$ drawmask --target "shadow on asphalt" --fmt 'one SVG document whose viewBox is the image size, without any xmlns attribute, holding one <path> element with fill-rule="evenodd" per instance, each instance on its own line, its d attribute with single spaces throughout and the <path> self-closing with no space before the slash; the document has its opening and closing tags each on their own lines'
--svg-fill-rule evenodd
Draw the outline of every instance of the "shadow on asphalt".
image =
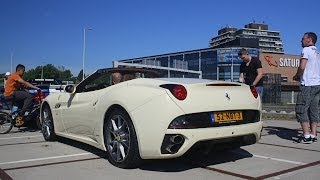
<svg viewBox="0 0 320 180">
<path fill-rule="evenodd" d="M 138 169 L 149 171 L 166 172 L 178 172 L 185 171 L 191 169 L 210 166 L 210 165 L 223 164 L 221 163 L 233 162 L 241 159 L 248 158 L 254 156 L 247 151 L 239 148 L 232 151 L 212 151 L 207 154 L 209 155 L 197 154 L 191 154 L 189 153 L 179 158 L 172 159 L 158 160 L 144 160 L 142 165 Z M 108 159 L 107 152 L 86 144 L 65 138 L 59 137 L 58 141 L 62 143 L 94 154 L 106 160 Z"/>
<path fill-rule="evenodd" d="M 302 134 L 296 129 L 292 129 L 283 127 L 271 126 L 267 126 L 263 128 L 265 132 L 269 135 L 275 135 L 282 139 L 289 140 L 294 142 L 298 142 L 298 137 Z"/>
<path fill-rule="evenodd" d="M 41 131 L 37 126 L 36 122 L 34 121 L 27 120 L 29 121 L 25 122 L 26 124 L 25 123 L 22 127 L 16 128 L 18 127 L 13 127 L 13 129 L 8 133 L 17 133 L 32 132 L 38 132 L 38 130 L 41 134 Z"/>
<path fill-rule="evenodd" d="M 61 137 L 58 137 L 58 141 L 61 143 L 86 151 L 96 155 L 102 158 L 107 159 L 107 152 L 104 151 L 89 145 L 73 140 Z"/>
<path fill-rule="evenodd" d="M 34 127 L 20 127 L 19 129 L 17 128 L 12 129 L 9 133 L 10 134 L 18 133 L 33 132 L 38 132 L 42 133 L 41 132 L 38 128 Z"/>
<path fill-rule="evenodd" d="M 166 172 L 178 172 L 185 171 L 190 169 L 199 168 L 203 168 L 208 166 L 220 164 L 237 161 L 238 160 L 252 157 L 253 155 L 247 151 L 242 149 L 235 149 L 237 150 L 229 151 L 210 151 L 208 155 L 198 154 L 187 154 L 179 158 L 174 159 L 160 160 L 147 160 L 140 168 L 140 169 L 149 171 Z"/>
</svg>

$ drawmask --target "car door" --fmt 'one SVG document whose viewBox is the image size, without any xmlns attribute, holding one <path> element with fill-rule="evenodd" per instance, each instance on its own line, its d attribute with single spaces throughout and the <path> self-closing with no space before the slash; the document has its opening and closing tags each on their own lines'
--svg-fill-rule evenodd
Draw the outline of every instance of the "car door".
<svg viewBox="0 0 320 180">
<path fill-rule="evenodd" d="M 96 121 L 96 107 L 99 97 L 101 94 L 101 89 L 105 88 L 105 87 L 109 86 L 109 81 L 104 79 L 109 78 L 107 73 L 107 75 L 102 74 L 101 76 L 94 77 L 96 78 L 91 78 L 87 79 L 77 86 L 75 93 L 71 93 L 69 99 L 63 100 L 67 103 L 61 105 L 61 112 L 62 110 L 61 116 L 65 126 L 67 133 L 87 137 L 95 141 L 94 132 L 94 128 Z"/>
<path fill-rule="evenodd" d="M 62 120 L 66 129 L 66 132 L 72 134 L 89 137 L 92 138 L 93 134 L 93 129 L 92 120 L 95 116 L 94 102 L 96 98 L 94 98 L 94 95 L 90 92 L 85 92 L 83 93 L 76 93 L 70 96 L 68 100 L 64 102 L 66 103 L 61 104 L 61 114 Z"/>
</svg>

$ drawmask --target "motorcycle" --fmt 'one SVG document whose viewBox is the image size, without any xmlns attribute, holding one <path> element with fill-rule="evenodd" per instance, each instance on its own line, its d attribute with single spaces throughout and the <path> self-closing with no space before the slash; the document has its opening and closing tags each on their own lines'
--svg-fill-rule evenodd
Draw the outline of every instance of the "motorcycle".
<svg viewBox="0 0 320 180">
<path fill-rule="evenodd" d="M 21 110 L 23 104 L 18 102 L 13 102 L 13 105 L 10 105 L 10 103 L 6 102 L 2 96 L 1 102 L 2 106 L 6 106 L 8 108 L 2 109 L 0 111 L 0 134 L 4 134 L 9 133 L 14 126 L 19 128 L 24 127 L 32 127 L 37 129 L 41 129 L 40 112 L 40 108 L 41 102 L 45 97 L 44 93 L 40 91 L 36 91 L 36 92 L 32 94 L 34 95 L 33 100 L 33 105 L 30 112 L 26 115 L 22 117 L 22 116 L 18 115 Z"/>
</svg>

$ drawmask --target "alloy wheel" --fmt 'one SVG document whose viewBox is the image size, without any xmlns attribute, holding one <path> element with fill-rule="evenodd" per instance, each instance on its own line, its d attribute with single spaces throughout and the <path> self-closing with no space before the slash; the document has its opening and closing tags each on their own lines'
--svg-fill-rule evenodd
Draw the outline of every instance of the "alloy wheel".
<svg viewBox="0 0 320 180">
<path fill-rule="evenodd" d="M 128 125 L 125 119 L 125 118 L 120 115 L 115 115 L 111 117 L 107 124 L 106 134 L 107 136 L 107 147 L 112 159 L 117 162 L 123 162 L 126 158 L 129 152 L 130 148 L 130 133 Z"/>
</svg>

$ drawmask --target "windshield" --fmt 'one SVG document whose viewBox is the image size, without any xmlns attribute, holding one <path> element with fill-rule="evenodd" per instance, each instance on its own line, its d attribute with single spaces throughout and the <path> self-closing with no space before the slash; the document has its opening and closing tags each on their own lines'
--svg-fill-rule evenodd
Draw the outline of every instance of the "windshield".
<svg viewBox="0 0 320 180">
<path fill-rule="evenodd" d="M 127 81 L 138 78 L 151 78 L 158 77 L 159 75 L 156 71 L 145 69 L 123 68 L 110 68 L 108 69 L 100 69 L 95 72 L 88 77 L 79 84 L 78 85 L 76 89 L 76 92 L 87 92 L 102 89 L 122 82 Z"/>
</svg>

